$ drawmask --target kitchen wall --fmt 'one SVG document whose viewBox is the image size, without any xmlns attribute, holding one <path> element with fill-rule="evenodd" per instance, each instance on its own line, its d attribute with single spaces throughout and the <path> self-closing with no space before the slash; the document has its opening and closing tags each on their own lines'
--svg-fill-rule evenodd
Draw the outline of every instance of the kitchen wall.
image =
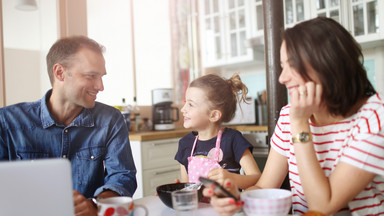
<svg viewBox="0 0 384 216">
<path fill-rule="evenodd" d="M 2 2 L 2 6 L 4 42 L 4 56 L 6 99 L 6 105 L 8 105 L 24 101 L 33 101 L 39 99 L 50 87 L 48 76 L 46 71 L 45 60 L 45 56 L 52 43 L 56 40 L 57 36 L 56 1 L 48 0 L 38 0 L 39 10 L 35 11 L 19 11 L 14 8 L 15 1 L 6 0 Z"/>
<path fill-rule="evenodd" d="M 106 51 L 104 55 L 106 62 L 107 75 L 103 77 L 104 85 L 104 91 L 99 93 L 97 100 L 112 105 L 118 105 L 122 103 L 122 98 L 126 98 L 128 103 L 132 103 L 133 95 L 133 72 L 132 63 L 131 24 L 130 1 L 122 0 L 114 0 L 112 4 L 104 0 L 92 0 L 87 2 L 87 12 L 88 36 L 94 39 L 106 47 Z"/>
<path fill-rule="evenodd" d="M 33 101 L 38 99 L 51 87 L 49 81 L 46 68 L 45 57 L 50 47 L 58 37 L 57 12 L 56 1 L 48 0 L 37 0 L 39 8 L 37 11 L 19 11 L 14 8 L 14 1 L 7 0 L 3 2 L 4 42 L 5 49 L 6 105 L 12 104 L 24 101 Z M 107 0 L 85 0 L 87 7 L 77 9 L 85 11 L 81 14 L 87 14 L 87 24 L 85 32 L 91 37 L 106 47 L 105 56 L 106 60 L 107 74 L 104 79 L 105 90 L 99 95 L 97 100 L 112 105 L 120 105 L 123 97 L 132 105 L 134 89 L 131 34 L 130 1 L 122 0 L 116 0 L 112 2 Z M 151 90 L 155 88 L 169 88 L 173 86 L 171 68 L 171 45 L 169 21 L 169 11 L 168 0 L 142 0 L 134 1 L 136 62 L 137 101 L 139 105 L 151 106 Z M 67 16 L 73 20 L 78 19 L 69 9 Z M 78 0 L 66 0 L 74 3 Z M 148 7 L 148 5 L 156 5 L 156 7 Z M 21 91 L 21 89 L 28 89 L 28 91 Z M 27 79 L 20 81 L 22 77 Z M 78 18 L 84 20 L 83 16 Z"/>
<path fill-rule="evenodd" d="M 265 64 L 261 62 L 262 60 L 259 53 L 257 58 L 254 63 L 248 64 L 250 63 L 239 65 L 228 65 L 224 67 L 221 67 L 205 69 L 205 73 L 217 73 L 223 76 L 228 78 L 235 73 L 239 73 L 242 80 L 247 86 L 249 90 L 248 96 L 252 97 L 256 97 L 257 93 L 261 91 L 266 90 L 266 81 Z M 367 71 L 368 77 L 372 84 L 375 88 L 378 93 L 384 94 L 384 46 L 371 46 L 367 47 L 363 46 L 362 49 L 364 57 L 364 65 Z"/>
<path fill-rule="evenodd" d="M 173 88 L 173 81 L 171 67 L 171 37 L 169 9 L 169 0 L 140 0 L 138 1 L 134 1 L 135 25 L 135 35 L 136 67 L 138 104 L 143 105 L 152 105 L 151 96 L 151 90 L 157 88 Z"/>
<path fill-rule="evenodd" d="M 364 59 L 365 64 L 364 64 L 367 70 L 368 77 L 375 88 L 379 93 L 384 94 L 384 47 L 382 46 L 377 46 L 379 47 L 367 48 L 363 49 Z"/>
<path fill-rule="evenodd" d="M 121 104 L 122 98 L 126 98 L 127 103 L 133 104 L 134 93 L 136 90 L 137 104 L 144 106 L 149 106 L 152 104 L 151 97 L 151 90 L 157 88 L 172 88 L 171 57 L 170 21 L 168 0 L 147 0 L 133 1 L 134 24 L 134 47 L 132 46 L 131 23 L 131 8 L 130 1 L 122 0 L 114 0 L 112 5 L 109 0 L 87 0 L 88 27 L 88 36 L 103 44 L 107 49 L 105 55 L 107 71 L 108 75 L 104 79 L 105 90 L 99 94 L 97 100 L 112 105 L 116 105 Z M 134 72 L 136 76 L 136 89 L 134 85 Z M 135 65 L 133 65 L 133 57 L 135 60 Z"/>
<path fill-rule="evenodd" d="M 258 93 L 263 91 L 266 90 L 266 81 L 265 64 L 261 64 L 259 63 L 257 64 L 238 66 L 234 68 L 228 68 L 217 70 L 216 74 L 217 73 L 218 73 L 224 77 L 229 78 L 234 74 L 237 73 L 239 74 L 242 81 L 248 88 L 248 95 L 246 96 L 256 98 Z"/>
<path fill-rule="evenodd" d="M 40 61 L 40 56 L 41 54 L 39 50 L 29 50 L 10 48 L 4 48 L 5 73 L 6 99 L 6 104 L 12 104 L 22 102 L 21 98 L 25 101 L 33 101 L 38 100 L 41 96 L 41 86 L 42 86 L 40 74 L 40 64 L 38 64 Z M 20 62 L 20 59 L 23 59 L 23 63 Z"/>
<path fill-rule="evenodd" d="M 39 10 L 30 12 L 18 11 L 14 9 L 14 1 L 3 1 L 4 42 L 5 50 L 6 105 L 26 101 L 33 101 L 39 99 L 51 86 L 46 72 L 45 55 L 58 36 L 56 1 L 48 0 L 38 0 Z M 87 0 L 87 9 L 83 9 L 87 15 L 87 30 L 90 37 L 95 39 L 107 48 L 105 55 L 108 75 L 104 79 L 105 91 L 99 95 L 98 100 L 111 105 L 119 105 L 123 97 L 127 99 L 127 103 L 133 103 L 134 88 L 133 81 L 133 63 L 130 9 L 130 1 L 122 0 L 116 0 L 112 2 L 107 0 Z M 171 70 L 171 49 L 168 0 L 140 0 L 134 2 L 135 49 L 137 85 L 137 101 L 139 105 L 151 106 L 151 90 L 155 88 L 171 88 L 173 84 L 173 76 Z M 254 64 L 233 65 L 224 68 L 206 69 L 204 73 L 211 72 L 219 73 L 226 77 L 238 72 L 249 89 L 249 96 L 256 97 L 257 93 L 266 89 L 265 76 L 265 68 L 262 57 L 263 53 L 259 54 Z M 364 48 L 366 64 L 370 78 L 379 92 L 384 93 L 384 61 L 384 47 Z M 148 7 L 148 5 L 156 5 L 156 7 Z M 73 14 L 68 14 L 73 18 Z"/>
<path fill-rule="evenodd" d="M 233 74 L 238 73 L 243 82 L 248 88 L 248 97 L 257 98 L 257 93 L 266 90 L 266 79 L 265 64 L 264 47 L 257 46 L 257 48 L 249 46 L 248 49 L 252 50 L 254 54 L 253 55 L 253 60 L 248 62 L 226 65 L 218 67 L 208 68 L 203 68 L 203 74 L 211 73 L 215 73 L 220 75 L 226 78 L 230 78 Z"/>
</svg>

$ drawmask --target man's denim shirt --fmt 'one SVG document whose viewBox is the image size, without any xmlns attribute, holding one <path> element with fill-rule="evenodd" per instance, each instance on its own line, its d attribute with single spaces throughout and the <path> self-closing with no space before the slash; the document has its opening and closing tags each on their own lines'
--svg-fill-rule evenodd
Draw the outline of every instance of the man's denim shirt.
<svg viewBox="0 0 384 216">
<path fill-rule="evenodd" d="M 5 107 L 0 109 L 0 160 L 27 160 L 45 158 L 66 158 L 71 161 L 73 185 L 73 189 L 78 191 L 88 198 L 97 195 L 103 191 L 109 189 L 125 196 L 132 196 L 137 188 L 136 175 L 136 170 L 133 159 L 130 146 L 127 127 L 120 112 L 115 108 L 96 102 L 95 108 L 89 109 L 85 109 L 75 118 L 71 124 L 66 127 L 53 119 L 48 110 L 46 101 L 48 101 L 52 91 L 50 89 L 45 96 L 39 101 L 28 103 L 22 103 Z"/>
</svg>

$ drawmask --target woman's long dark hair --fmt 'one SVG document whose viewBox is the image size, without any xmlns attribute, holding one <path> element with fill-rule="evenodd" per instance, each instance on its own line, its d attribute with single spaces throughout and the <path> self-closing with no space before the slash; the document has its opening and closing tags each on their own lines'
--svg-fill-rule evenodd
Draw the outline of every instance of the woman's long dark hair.
<svg viewBox="0 0 384 216">
<path fill-rule="evenodd" d="M 331 114 L 346 116 L 354 105 L 362 98 L 376 93 L 371 83 L 369 82 L 366 71 L 363 65 L 363 55 L 360 46 L 345 28 L 337 22 L 332 19 L 323 17 L 319 17 L 298 24 L 292 28 L 287 29 L 283 34 L 283 39 L 286 43 L 286 47 L 291 66 L 295 68 L 301 75 L 305 79 L 309 82 L 310 78 L 306 70 L 306 64 L 308 64 L 316 71 L 321 83 L 323 90 L 322 101 L 325 101 L 327 108 Z"/>
</svg>

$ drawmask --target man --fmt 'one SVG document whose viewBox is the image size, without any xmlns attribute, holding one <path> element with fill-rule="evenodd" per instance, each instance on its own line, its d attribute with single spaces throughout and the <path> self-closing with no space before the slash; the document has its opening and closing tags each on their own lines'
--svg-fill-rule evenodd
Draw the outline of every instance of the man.
<svg viewBox="0 0 384 216">
<path fill-rule="evenodd" d="M 47 66 L 52 87 L 41 100 L 29 103 L 22 103 L 5 107 L 0 109 L 0 160 L 24 160 L 44 158 L 54 158 L 61 157 L 71 160 L 74 192 L 74 203 L 76 216 L 85 215 L 97 215 L 97 210 L 93 202 L 87 199 L 93 197 L 104 198 L 114 196 L 132 196 L 136 189 L 136 170 L 131 151 L 128 134 L 128 130 L 122 116 L 118 110 L 114 108 L 101 103 L 95 102 L 97 93 L 104 90 L 102 78 L 106 74 L 105 61 L 103 55 L 103 47 L 96 42 L 84 36 L 76 36 L 58 40 L 51 48 L 47 56 Z"/>
</svg>

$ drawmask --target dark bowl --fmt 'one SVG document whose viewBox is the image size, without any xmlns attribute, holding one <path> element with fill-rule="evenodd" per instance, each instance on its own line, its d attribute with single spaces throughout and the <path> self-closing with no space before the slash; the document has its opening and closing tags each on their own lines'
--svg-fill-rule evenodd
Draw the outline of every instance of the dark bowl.
<svg viewBox="0 0 384 216">
<path fill-rule="evenodd" d="M 195 184 L 193 183 L 173 183 L 171 184 L 167 184 L 158 186 L 156 189 L 158 195 L 161 200 L 164 204 L 170 208 L 174 208 L 172 206 L 172 199 L 171 194 L 173 191 L 180 190 L 190 185 Z M 200 186 L 202 187 L 198 190 L 198 201 L 200 201 L 202 197 L 202 193 L 204 186 Z"/>
</svg>

